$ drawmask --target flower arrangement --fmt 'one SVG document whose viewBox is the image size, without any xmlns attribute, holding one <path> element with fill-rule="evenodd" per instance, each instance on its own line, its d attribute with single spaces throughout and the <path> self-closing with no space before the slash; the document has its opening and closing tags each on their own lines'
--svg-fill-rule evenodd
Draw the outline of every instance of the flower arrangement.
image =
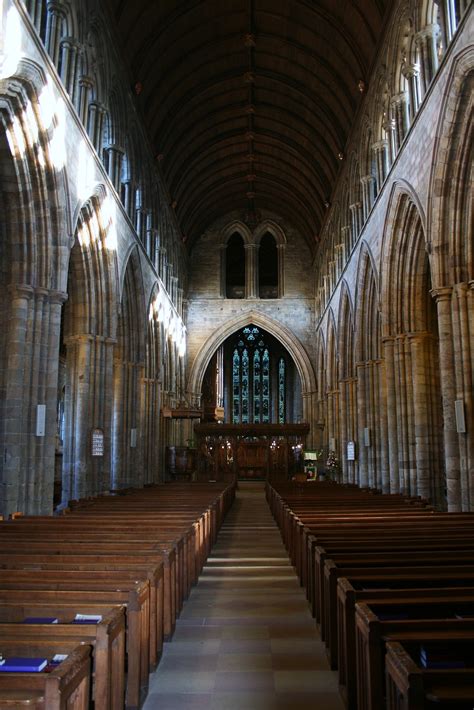
<svg viewBox="0 0 474 710">
<path fill-rule="evenodd" d="M 326 466 L 331 476 L 335 476 L 339 471 L 339 461 L 336 455 L 335 451 L 331 450 L 328 453 L 328 457 L 326 462 Z"/>
</svg>

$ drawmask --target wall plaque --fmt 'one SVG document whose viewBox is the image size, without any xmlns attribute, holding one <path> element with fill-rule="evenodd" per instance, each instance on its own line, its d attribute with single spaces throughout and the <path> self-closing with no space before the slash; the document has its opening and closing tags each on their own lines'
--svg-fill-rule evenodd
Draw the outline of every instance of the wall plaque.
<svg viewBox="0 0 474 710">
<path fill-rule="evenodd" d="M 91 439 L 91 453 L 92 457 L 104 457 L 104 434 L 103 429 L 97 428 L 92 430 Z"/>
<path fill-rule="evenodd" d="M 355 442 L 353 441 L 348 441 L 347 444 L 347 460 L 350 461 L 355 461 Z"/>
</svg>

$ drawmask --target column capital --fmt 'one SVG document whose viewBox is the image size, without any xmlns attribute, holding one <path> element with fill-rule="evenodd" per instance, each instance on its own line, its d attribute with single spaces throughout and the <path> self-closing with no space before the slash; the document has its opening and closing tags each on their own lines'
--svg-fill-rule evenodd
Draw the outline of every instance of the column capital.
<svg viewBox="0 0 474 710">
<path fill-rule="evenodd" d="M 387 139 L 383 139 L 381 140 L 376 142 L 372 144 L 372 148 L 374 151 L 378 151 L 383 150 L 388 148 L 388 141 Z"/>
<path fill-rule="evenodd" d="M 50 290 L 49 293 L 49 299 L 51 303 L 56 304 L 62 305 L 64 303 L 68 300 L 68 293 L 57 290 Z"/>
<path fill-rule="evenodd" d="M 375 178 L 371 173 L 360 178 L 360 182 L 364 185 L 367 185 L 375 182 Z"/>
<path fill-rule="evenodd" d="M 28 300 L 32 298 L 34 293 L 34 289 L 32 286 L 25 284 L 16 284 L 12 283 L 7 286 L 7 290 L 14 296 L 23 298 Z"/>
<path fill-rule="evenodd" d="M 410 332 L 406 333 L 406 337 L 411 341 L 418 339 L 421 340 L 429 339 L 433 338 L 433 334 L 431 332 L 427 331 L 421 331 L 417 332 Z"/>
<path fill-rule="evenodd" d="M 84 75 L 79 78 L 79 85 L 82 87 L 92 89 L 94 85 L 94 82 L 92 78 L 86 75 Z"/>
<path fill-rule="evenodd" d="M 428 25 L 417 33 L 416 33 L 414 38 L 417 45 L 427 39 L 436 38 L 440 33 L 440 27 L 437 23 L 433 23 Z"/>
<path fill-rule="evenodd" d="M 451 298 L 453 291 L 453 287 L 441 287 L 437 288 L 431 289 L 430 293 L 432 297 L 436 300 L 436 302 L 448 300 Z"/>
<path fill-rule="evenodd" d="M 70 36 L 66 37 L 61 38 L 61 46 L 70 49 L 74 49 L 78 52 L 82 47 L 81 43 L 75 38 Z"/>
<path fill-rule="evenodd" d="M 55 14 L 59 16 L 66 17 L 66 8 L 61 3 L 56 0 L 48 0 L 47 5 L 47 9 L 49 13 Z"/>
<path fill-rule="evenodd" d="M 453 288 L 453 290 L 457 297 L 460 298 L 465 296 L 470 287 L 468 282 L 460 282 L 456 284 L 455 284 Z"/>
<path fill-rule="evenodd" d="M 402 73 L 405 78 L 410 79 L 419 75 L 420 71 L 420 67 L 418 63 L 413 63 L 403 62 L 401 69 Z"/>
<path fill-rule="evenodd" d="M 405 91 L 399 93 L 392 96 L 389 102 L 393 105 L 400 105 L 406 102 L 407 100 L 407 95 Z"/>
</svg>

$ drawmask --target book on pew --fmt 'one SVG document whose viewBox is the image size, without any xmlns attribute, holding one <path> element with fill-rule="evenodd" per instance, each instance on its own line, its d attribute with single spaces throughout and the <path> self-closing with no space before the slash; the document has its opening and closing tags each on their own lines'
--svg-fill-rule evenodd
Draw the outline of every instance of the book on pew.
<svg viewBox="0 0 474 710">
<path fill-rule="evenodd" d="M 44 670 L 44 672 L 49 673 L 55 670 L 63 661 L 67 659 L 67 654 L 55 654 L 55 655 L 48 663 Z"/>
<path fill-rule="evenodd" d="M 44 658 L 38 658 L 6 657 L 4 662 L 0 667 L 0 672 L 26 672 L 30 673 L 35 672 L 40 672 L 48 665 L 48 660 Z"/>
<path fill-rule="evenodd" d="M 103 620 L 101 615 L 87 614 L 80 614 L 78 612 L 73 620 L 73 623 L 78 624 L 96 624 Z"/>
<path fill-rule="evenodd" d="M 22 623 L 27 624 L 58 624 L 59 620 L 54 617 L 26 617 Z"/>
<path fill-rule="evenodd" d="M 452 656 L 445 651 L 438 649 L 431 649 L 421 646 L 420 649 L 420 663 L 423 668 L 430 669 L 462 669 L 466 667 L 465 661 L 461 658 L 452 658 Z"/>
</svg>

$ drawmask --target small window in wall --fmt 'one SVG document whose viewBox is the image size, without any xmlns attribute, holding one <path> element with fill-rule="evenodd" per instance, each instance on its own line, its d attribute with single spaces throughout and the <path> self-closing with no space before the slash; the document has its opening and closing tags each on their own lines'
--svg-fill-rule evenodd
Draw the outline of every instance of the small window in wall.
<svg viewBox="0 0 474 710">
<path fill-rule="evenodd" d="M 243 239 L 239 233 L 234 233 L 228 241 L 226 251 L 226 298 L 245 298 L 245 252 Z"/>
<path fill-rule="evenodd" d="M 278 298 L 278 252 L 275 239 L 268 231 L 261 239 L 259 251 L 259 266 L 258 270 L 259 276 L 259 298 Z"/>
</svg>

